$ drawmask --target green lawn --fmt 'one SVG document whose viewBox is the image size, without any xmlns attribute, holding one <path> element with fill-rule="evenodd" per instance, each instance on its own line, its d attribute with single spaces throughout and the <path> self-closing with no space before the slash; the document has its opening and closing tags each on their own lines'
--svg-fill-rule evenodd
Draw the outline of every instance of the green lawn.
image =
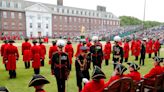
<svg viewBox="0 0 164 92">
<path fill-rule="evenodd" d="M 22 60 L 21 49 L 19 45 L 19 51 L 20 57 L 18 62 L 17 63 L 17 78 L 15 79 L 9 79 L 8 71 L 7 73 L 4 69 L 4 67 L 1 63 L 0 66 L 0 86 L 6 86 L 10 91 L 11 92 L 34 92 L 34 88 L 29 88 L 28 85 L 29 82 L 32 77 L 33 73 L 33 69 L 31 68 L 27 70 L 24 68 L 24 64 Z M 47 92 L 57 92 L 57 88 L 56 81 L 55 77 L 51 75 L 50 66 L 48 63 L 48 56 L 46 56 L 45 63 L 45 67 L 42 67 L 41 70 L 41 74 L 45 76 L 51 83 L 47 85 L 44 87 Z M 74 64 L 73 62 L 73 67 L 68 80 L 66 84 L 66 92 L 78 92 L 76 84 L 75 69 Z M 141 67 L 140 71 L 142 75 L 143 75 L 149 71 L 153 66 L 152 65 L 152 61 L 154 60 L 146 58 L 149 56 L 146 56 L 145 65 L 146 66 Z M 105 62 L 103 62 L 102 67 L 103 65 L 102 69 L 105 73 L 107 78 L 106 81 L 109 79 L 112 74 L 113 68 L 113 66 L 111 60 L 110 61 L 109 66 L 105 66 Z M 129 61 L 133 61 L 134 59 L 134 57 L 130 57 Z M 161 56 L 164 57 L 164 51 L 161 51 Z M 74 48 L 76 48 L 76 44 L 73 44 Z M 47 46 L 47 51 L 48 53 L 49 46 Z M 90 73 L 91 75 L 92 70 L 91 68 Z M 2 58 L 0 58 L 0 61 L 2 61 Z M 126 63 L 125 65 L 127 66 Z M 138 63 L 137 61 L 136 63 Z M 74 59 L 73 60 L 74 62 Z"/>
</svg>

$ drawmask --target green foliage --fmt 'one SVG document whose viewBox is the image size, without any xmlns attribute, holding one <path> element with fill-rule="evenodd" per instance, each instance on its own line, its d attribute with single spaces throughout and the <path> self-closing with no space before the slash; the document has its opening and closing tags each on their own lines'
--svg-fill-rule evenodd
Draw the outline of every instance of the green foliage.
<svg viewBox="0 0 164 92">
<path fill-rule="evenodd" d="M 138 19 L 134 17 L 128 16 L 121 16 L 119 17 L 120 21 L 120 25 L 122 26 L 135 25 L 140 25 L 144 24 L 144 28 L 149 28 L 163 24 L 164 23 L 162 23 L 155 21 L 147 21 L 143 22 L 143 21 Z"/>
</svg>

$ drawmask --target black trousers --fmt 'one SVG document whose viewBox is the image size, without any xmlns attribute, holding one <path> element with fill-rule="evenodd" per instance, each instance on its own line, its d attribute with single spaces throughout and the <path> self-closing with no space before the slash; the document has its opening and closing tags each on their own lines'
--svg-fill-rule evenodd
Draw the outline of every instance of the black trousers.
<svg viewBox="0 0 164 92">
<path fill-rule="evenodd" d="M 144 65 L 145 59 L 144 58 L 140 58 L 140 60 L 139 65 L 145 66 Z"/>
<path fill-rule="evenodd" d="M 128 58 L 125 58 L 125 62 L 128 62 Z"/>
<path fill-rule="evenodd" d="M 101 68 L 101 65 L 102 61 L 101 57 L 92 57 L 93 67 L 96 65 L 97 66 Z"/>
<path fill-rule="evenodd" d="M 56 77 L 57 84 L 58 90 L 58 92 L 65 92 L 65 79 L 61 79 Z"/>
<path fill-rule="evenodd" d="M 30 68 L 30 62 L 24 62 L 25 66 L 26 69 Z"/>
<path fill-rule="evenodd" d="M 155 55 L 156 56 L 157 56 L 157 52 L 153 54 Z"/>
<path fill-rule="evenodd" d="M 6 70 L 7 72 L 7 66 L 8 65 L 4 64 Z"/>
<path fill-rule="evenodd" d="M 78 89 L 79 87 L 79 92 L 83 91 L 82 90 L 82 80 L 83 78 L 87 78 L 89 80 L 90 79 L 89 70 L 86 70 L 82 71 L 76 71 L 77 83 Z M 85 84 L 84 83 L 84 85 L 85 85 Z"/>
<path fill-rule="evenodd" d="M 114 66 L 113 69 L 115 69 L 118 62 L 119 62 L 119 58 L 113 58 L 114 63 L 113 66 Z M 120 63 L 122 63 L 121 61 Z"/>
<path fill-rule="evenodd" d="M 138 56 L 135 56 L 135 61 L 138 61 Z"/>
<path fill-rule="evenodd" d="M 16 71 L 14 70 L 9 70 L 10 79 L 11 78 L 16 78 Z"/>
<path fill-rule="evenodd" d="M 151 54 L 149 54 L 149 58 L 151 58 Z"/>
<path fill-rule="evenodd" d="M 109 60 L 107 59 L 106 58 L 105 63 L 106 67 L 109 63 L 108 64 Z"/>
<path fill-rule="evenodd" d="M 34 74 L 40 74 L 40 68 L 34 68 Z"/>
<path fill-rule="evenodd" d="M 41 66 L 44 66 L 44 60 L 41 61 Z"/>
</svg>

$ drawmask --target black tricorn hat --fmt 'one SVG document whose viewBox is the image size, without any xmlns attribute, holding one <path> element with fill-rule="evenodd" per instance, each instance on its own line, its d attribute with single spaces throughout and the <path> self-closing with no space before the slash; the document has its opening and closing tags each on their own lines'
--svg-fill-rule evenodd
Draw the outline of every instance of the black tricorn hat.
<svg viewBox="0 0 164 92">
<path fill-rule="evenodd" d="M 41 75 L 34 75 L 28 86 L 30 87 L 33 86 L 37 86 L 50 83 L 46 78 Z"/>
<path fill-rule="evenodd" d="M 94 69 L 92 75 L 92 79 L 94 80 L 101 79 L 105 79 L 106 77 L 102 70 L 97 66 L 94 66 Z"/>
<path fill-rule="evenodd" d="M 135 70 L 136 70 L 136 71 L 140 69 L 140 68 L 137 64 L 132 62 L 128 62 L 127 64 Z"/>
<path fill-rule="evenodd" d="M 154 61 L 158 63 L 160 63 L 164 60 L 163 59 L 158 57 L 159 56 L 155 56 L 154 58 L 153 56 Z"/>
<path fill-rule="evenodd" d="M 24 40 L 27 41 L 30 39 L 26 37 L 25 36 Z"/>
<path fill-rule="evenodd" d="M 67 41 L 67 44 L 72 44 L 71 41 Z"/>
<path fill-rule="evenodd" d="M 5 40 L 2 42 L 7 43 L 8 43 L 8 40 Z"/>
<path fill-rule="evenodd" d="M 56 44 L 57 42 L 57 40 L 53 41 L 52 40 L 52 44 Z"/>
<path fill-rule="evenodd" d="M 7 88 L 5 87 L 0 87 L 0 92 L 9 92 Z"/>
<path fill-rule="evenodd" d="M 7 42 L 11 43 L 15 43 L 15 41 L 11 39 Z"/>
<path fill-rule="evenodd" d="M 33 40 L 32 43 L 37 43 L 37 41 L 35 40 Z"/>
<path fill-rule="evenodd" d="M 44 42 L 43 41 L 39 41 L 40 44 Z"/>
<path fill-rule="evenodd" d="M 123 74 L 127 69 L 124 65 L 120 64 L 116 64 L 116 68 L 115 69 L 121 74 Z"/>
</svg>

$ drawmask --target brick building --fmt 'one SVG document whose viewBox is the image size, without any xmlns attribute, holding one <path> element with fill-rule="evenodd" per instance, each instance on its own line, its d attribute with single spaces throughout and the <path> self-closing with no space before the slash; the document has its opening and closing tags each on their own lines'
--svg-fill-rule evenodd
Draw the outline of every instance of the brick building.
<svg viewBox="0 0 164 92">
<path fill-rule="evenodd" d="M 79 35 L 80 33 L 81 27 L 85 27 L 86 32 L 99 31 L 107 31 L 111 30 L 120 26 L 120 22 L 118 18 L 113 14 L 109 12 L 106 12 L 106 8 L 104 7 L 99 6 L 98 5 L 97 10 L 91 10 L 72 7 L 63 6 L 63 0 L 59 0 L 57 1 L 58 5 L 47 4 L 43 3 L 39 3 L 21 0 L 0 0 L 0 31 L 1 35 L 0 36 L 22 36 L 35 37 L 42 36 L 40 37 L 47 36 L 51 37 L 58 36 L 63 36 L 68 35 L 66 36 L 73 35 Z"/>
</svg>

